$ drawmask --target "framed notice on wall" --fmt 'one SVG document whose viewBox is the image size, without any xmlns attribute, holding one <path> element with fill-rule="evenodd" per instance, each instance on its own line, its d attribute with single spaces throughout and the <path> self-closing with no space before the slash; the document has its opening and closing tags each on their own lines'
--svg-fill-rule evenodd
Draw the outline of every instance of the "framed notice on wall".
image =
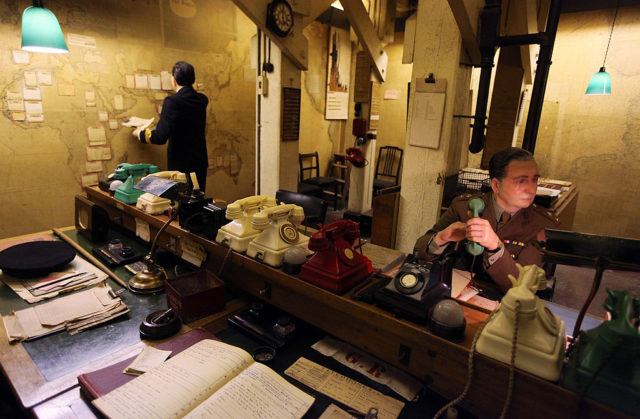
<svg viewBox="0 0 640 419">
<path fill-rule="evenodd" d="M 330 120 L 346 120 L 348 117 L 349 82 L 351 62 L 351 43 L 348 31 L 334 27 L 330 27 L 327 74 L 326 98 L 325 119 Z"/>
<path fill-rule="evenodd" d="M 281 129 L 282 141 L 297 141 L 299 138 L 300 108 L 301 89 L 293 88 L 282 88 L 282 125 Z"/>
<path fill-rule="evenodd" d="M 415 91 L 413 99 L 413 109 L 411 115 L 409 139 L 409 144 L 415 146 L 435 149 L 439 149 L 440 138 L 446 95 L 446 79 L 432 80 L 416 79 L 415 84 Z"/>
</svg>

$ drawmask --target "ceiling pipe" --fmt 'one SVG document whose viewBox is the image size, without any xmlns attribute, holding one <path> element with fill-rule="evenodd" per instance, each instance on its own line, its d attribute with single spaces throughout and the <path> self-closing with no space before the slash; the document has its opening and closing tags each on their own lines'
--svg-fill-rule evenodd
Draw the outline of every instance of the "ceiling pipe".
<svg viewBox="0 0 640 419">
<path fill-rule="evenodd" d="M 551 0 L 551 4 L 546 27 L 538 58 L 536 71 L 530 103 L 526 126 L 524 135 L 522 148 L 534 153 L 546 87 L 556 35 L 560 14 L 561 0 Z"/>
<path fill-rule="evenodd" d="M 469 149 L 471 153 L 479 153 L 485 146 L 486 115 L 493 62 L 500 28 L 501 0 L 488 0 L 481 14 L 481 23 L 479 44 L 481 55 L 481 69 L 475 115 L 473 117 L 474 121 L 472 125 L 473 128 L 471 141 L 469 145 Z"/>
</svg>

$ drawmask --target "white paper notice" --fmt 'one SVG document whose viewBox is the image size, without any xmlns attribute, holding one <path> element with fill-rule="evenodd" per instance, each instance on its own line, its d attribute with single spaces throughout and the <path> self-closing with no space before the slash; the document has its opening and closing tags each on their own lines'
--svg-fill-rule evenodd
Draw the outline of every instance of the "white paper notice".
<svg viewBox="0 0 640 419">
<path fill-rule="evenodd" d="M 29 122 L 44 122 L 44 115 L 35 113 L 34 114 L 28 113 L 26 115 L 26 120 Z"/>
<path fill-rule="evenodd" d="M 35 114 L 39 114 L 43 113 L 42 102 L 40 101 L 25 101 L 24 104 L 24 110 L 28 113 Z"/>
<path fill-rule="evenodd" d="M 107 122 L 109 118 L 108 117 L 108 112 L 104 110 L 99 110 L 98 113 L 98 120 L 101 122 Z"/>
<path fill-rule="evenodd" d="M 134 89 L 135 87 L 135 79 L 133 74 L 125 74 L 125 87 L 129 89 Z"/>
<path fill-rule="evenodd" d="M 114 108 L 117 110 L 123 110 L 124 108 L 124 99 L 122 95 L 118 94 L 116 95 L 114 95 Z"/>
<path fill-rule="evenodd" d="M 105 130 L 103 126 L 92 126 L 87 128 L 89 140 L 89 145 L 91 146 L 106 145 L 106 135 Z"/>
<path fill-rule="evenodd" d="M 109 129 L 114 130 L 118 129 L 118 119 L 114 118 L 110 118 L 108 121 L 108 123 Z"/>
<path fill-rule="evenodd" d="M 88 107 L 95 107 L 96 105 L 96 97 L 95 90 L 89 90 L 85 91 L 85 105 Z"/>
<path fill-rule="evenodd" d="M 52 72 L 49 70 L 38 70 L 37 73 L 37 81 L 39 85 L 51 85 L 53 84 L 52 79 Z"/>
<path fill-rule="evenodd" d="M 22 100 L 23 98 L 23 96 L 22 91 L 18 90 L 7 90 L 6 93 L 6 98 L 9 100 Z"/>
<path fill-rule="evenodd" d="M 7 106 L 8 110 L 13 111 L 24 111 L 24 102 L 21 98 L 20 100 L 7 100 Z"/>
<path fill-rule="evenodd" d="M 26 100 L 42 100 L 40 89 L 39 87 L 23 87 L 23 98 Z"/>
<path fill-rule="evenodd" d="M 85 162 L 86 164 L 86 172 L 88 173 L 92 173 L 101 172 L 103 169 L 102 161 L 97 160 L 99 161 L 89 161 Z"/>
<path fill-rule="evenodd" d="M 161 77 L 161 84 L 162 90 L 173 90 L 172 78 L 171 74 L 167 71 L 162 71 L 160 75 Z"/>
<path fill-rule="evenodd" d="M 24 111 L 12 111 L 11 115 L 11 119 L 15 121 L 25 121 L 26 117 L 26 115 Z"/>
<path fill-rule="evenodd" d="M 86 147 L 86 160 L 89 161 L 107 160 L 111 160 L 112 156 L 110 147 Z"/>
<path fill-rule="evenodd" d="M 98 178 L 98 174 L 89 174 L 85 175 L 82 175 L 82 185 L 83 187 L 96 185 L 99 183 Z"/>
<path fill-rule="evenodd" d="M 71 83 L 62 83 L 58 82 L 57 85 L 57 89 L 59 97 L 60 96 L 75 96 L 75 86 Z"/>
<path fill-rule="evenodd" d="M 24 74 L 24 82 L 26 86 L 36 86 L 37 84 L 37 76 L 35 71 L 25 71 Z"/>
<path fill-rule="evenodd" d="M 12 54 L 13 62 L 16 64 L 29 64 L 30 60 L 29 54 L 27 51 L 19 50 L 12 50 Z"/>
<path fill-rule="evenodd" d="M 136 228 L 136 235 L 146 242 L 150 242 L 150 233 L 149 224 L 145 221 L 141 219 L 137 218 L 135 218 Z"/>
<path fill-rule="evenodd" d="M 149 81 L 149 87 L 150 89 L 159 90 L 161 89 L 161 79 L 160 75 L 149 75 L 148 79 Z"/>
<path fill-rule="evenodd" d="M 148 89 L 149 87 L 147 74 L 136 74 L 134 75 L 135 81 L 135 88 L 138 89 Z"/>
<path fill-rule="evenodd" d="M 81 47 L 95 48 L 97 46 L 95 38 L 88 36 L 71 33 L 67 33 L 67 40 L 70 45 L 83 46 Z"/>
</svg>

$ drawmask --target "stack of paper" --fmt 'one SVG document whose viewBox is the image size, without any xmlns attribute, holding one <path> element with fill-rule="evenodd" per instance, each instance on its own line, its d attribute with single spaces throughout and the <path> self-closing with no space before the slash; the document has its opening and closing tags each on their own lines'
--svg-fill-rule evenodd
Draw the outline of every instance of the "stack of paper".
<svg viewBox="0 0 640 419">
<path fill-rule="evenodd" d="M 66 329 L 70 334 L 74 334 L 93 326 L 127 313 L 129 309 L 107 284 L 103 283 L 94 288 L 54 300 L 54 301 L 18 311 L 2 318 L 10 342 L 28 340 Z"/>
<path fill-rule="evenodd" d="M 77 255 L 65 268 L 65 272 L 55 272 L 43 277 L 24 279 L 13 277 L 4 273 L 0 274 L 0 279 L 23 299 L 30 303 L 34 303 L 49 298 L 55 297 L 61 293 L 73 291 L 94 285 L 107 279 L 107 275 L 96 267 Z"/>
</svg>

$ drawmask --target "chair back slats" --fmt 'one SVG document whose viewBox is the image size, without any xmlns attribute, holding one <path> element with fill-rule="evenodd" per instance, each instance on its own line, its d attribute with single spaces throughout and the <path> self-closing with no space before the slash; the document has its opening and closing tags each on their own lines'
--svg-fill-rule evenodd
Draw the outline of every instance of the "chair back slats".
<svg viewBox="0 0 640 419">
<path fill-rule="evenodd" d="M 306 179 L 314 177 L 319 177 L 319 165 L 318 152 L 312 153 L 303 153 L 299 154 L 300 181 L 302 183 Z M 308 162 L 310 165 L 305 166 Z"/>
<path fill-rule="evenodd" d="M 393 146 L 384 146 L 379 148 L 378 158 L 376 164 L 376 171 L 375 178 L 378 178 L 382 176 L 392 178 L 396 184 L 398 183 L 399 175 L 402 162 L 403 153 L 403 149 Z"/>
</svg>

